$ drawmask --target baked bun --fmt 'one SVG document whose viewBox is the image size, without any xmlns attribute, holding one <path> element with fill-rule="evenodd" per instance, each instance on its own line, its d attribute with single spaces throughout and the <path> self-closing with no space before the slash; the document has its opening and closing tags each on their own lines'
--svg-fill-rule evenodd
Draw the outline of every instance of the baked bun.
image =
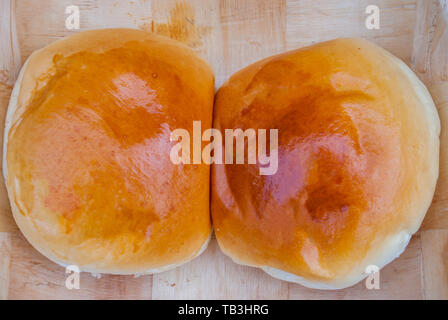
<svg viewBox="0 0 448 320">
<path fill-rule="evenodd" d="M 4 173 L 14 218 L 28 241 L 45 256 L 62 265 L 77 265 L 81 270 L 95 273 L 138 274 L 160 272 L 187 262 L 199 254 L 206 247 L 211 231 L 209 212 L 209 184 L 210 168 L 206 165 L 174 165 L 170 159 L 170 150 L 176 142 L 170 142 L 170 132 L 177 128 L 192 128 L 192 120 L 202 120 L 202 128 L 211 127 L 214 90 L 214 77 L 211 67 L 197 56 L 194 51 L 175 41 L 138 30 L 126 29 L 105 29 L 79 33 L 56 42 L 32 54 L 22 69 L 12 95 L 7 115 L 4 150 Z"/>
<path fill-rule="evenodd" d="M 313 288 L 336 289 L 351 286 L 366 276 L 366 268 L 370 265 L 382 267 L 400 255 L 420 225 L 431 202 L 438 175 L 440 122 L 433 102 L 426 88 L 403 62 L 377 46 L 362 39 L 338 39 L 264 59 L 234 74 L 219 90 L 215 99 L 214 126 L 218 129 L 278 129 L 278 171 L 272 175 L 260 175 L 260 164 L 214 165 L 212 172 L 212 218 L 217 239 L 222 251 L 238 263 L 261 268 L 272 276 Z"/>
</svg>

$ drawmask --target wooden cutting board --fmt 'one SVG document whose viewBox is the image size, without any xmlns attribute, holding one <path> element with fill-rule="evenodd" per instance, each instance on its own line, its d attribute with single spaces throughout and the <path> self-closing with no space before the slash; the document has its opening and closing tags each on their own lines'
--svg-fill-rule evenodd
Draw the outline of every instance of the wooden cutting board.
<svg viewBox="0 0 448 320">
<path fill-rule="evenodd" d="M 440 176 L 434 201 L 421 229 L 412 239 L 408 248 L 400 257 L 380 272 L 380 290 L 367 290 L 364 281 L 346 290 L 330 291 L 313 290 L 274 279 L 257 269 L 237 265 L 219 251 L 215 238 L 201 256 L 190 263 L 169 272 L 135 278 L 131 276 L 103 276 L 99 279 L 82 272 L 79 290 L 68 290 L 65 286 L 66 275 L 64 269 L 51 262 L 31 247 L 18 230 L 12 218 L 3 180 L 0 183 L 0 299 L 204 299 L 425 299 L 448 299 L 448 138 L 445 126 L 448 122 L 448 30 L 443 15 L 447 8 L 447 0 L 260 0 L 195 0 L 187 1 L 165 0 L 140 1 L 88 0 L 0 0 L 0 120 L 2 133 L 5 113 L 12 87 L 22 64 L 33 51 L 78 30 L 66 30 L 66 6 L 77 5 L 80 10 L 80 30 L 110 27 L 132 27 L 165 35 L 187 43 L 214 66 L 217 88 L 236 70 L 264 57 L 317 42 L 339 37 L 358 36 L 369 39 L 389 50 L 413 68 L 429 88 L 437 104 L 442 123 Z M 369 30 L 365 27 L 366 7 L 374 2 L 380 8 L 380 29 Z"/>
</svg>

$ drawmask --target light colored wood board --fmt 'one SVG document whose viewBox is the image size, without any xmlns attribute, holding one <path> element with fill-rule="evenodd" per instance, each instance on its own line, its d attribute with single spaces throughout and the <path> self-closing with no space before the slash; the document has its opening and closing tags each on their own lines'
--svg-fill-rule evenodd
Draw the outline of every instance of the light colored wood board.
<svg viewBox="0 0 448 320">
<path fill-rule="evenodd" d="M 152 275 L 137 277 L 130 276 L 104 275 L 98 279 L 87 273 L 80 273 L 80 290 L 74 289 L 70 290 L 66 288 L 65 284 L 68 274 L 66 274 L 64 268 L 50 261 L 35 250 L 24 238 L 20 233 L 11 234 L 11 252 L 9 292 L 9 299 L 151 299 L 152 287 Z"/>
<path fill-rule="evenodd" d="M 11 0 L 2 0 L 0 3 L 0 40 L 2 44 L 0 47 L 0 82 L 8 86 L 12 86 L 19 71 L 21 66 L 20 61 L 20 53 L 19 44 L 17 40 L 17 34 L 15 16 L 15 1 Z"/>
<path fill-rule="evenodd" d="M 437 107 L 441 122 L 441 128 L 440 171 L 438 183 L 432 205 L 424 221 L 421 233 L 423 270 L 424 295 L 426 299 L 448 299 L 448 186 L 448 155 L 447 151 L 448 145 L 448 133 L 446 129 L 448 122 L 448 52 L 447 19 L 446 11 L 448 0 L 431 0 L 425 1 L 419 0 L 417 4 L 417 19 L 414 42 L 413 65 L 415 71 L 422 80 L 429 88 Z"/>
<path fill-rule="evenodd" d="M 22 62 L 33 51 L 57 39 L 75 32 L 66 30 L 64 25 L 66 5 L 79 5 L 81 12 L 81 30 L 109 27 L 132 27 L 167 35 L 185 42 L 210 62 L 216 72 L 216 87 L 220 86 L 233 72 L 257 60 L 282 51 L 341 36 L 361 36 L 374 41 L 410 63 L 413 44 L 413 31 L 416 21 L 416 10 L 420 10 L 425 1 L 382 0 L 375 3 L 381 8 L 381 30 L 368 30 L 364 27 L 365 9 L 370 1 L 358 0 L 344 2 L 333 0 L 244 1 L 216 0 L 205 1 L 197 0 L 186 1 L 164 0 L 119 1 L 111 0 L 43 0 L 38 2 L 31 0 L 18 0 L 16 7 L 17 28 Z M 100 279 L 93 278 L 89 275 L 81 274 L 81 291 L 70 291 L 64 288 L 65 271 L 40 255 L 19 235 L 8 235 L 14 252 L 10 262 L 8 298 L 85 298 L 89 299 L 100 298 L 177 298 L 199 299 L 204 298 L 270 298 L 275 299 L 294 298 L 334 298 L 338 299 L 361 298 L 422 298 L 422 273 L 417 270 L 422 257 L 419 253 L 420 241 L 418 236 L 414 238 L 405 253 L 382 271 L 382 289 L 376 291 L 366 290 L 363 283 L 345 290 L 329 292 L 307 289 L 298 285 L 290 284 L 273 279 L 258 269 L 236 265 L 219 251 L 215 240 L 202 256 L 177 269 L 151 277 L 132 277 L 104 276 Z M 4 218 L 14 226 L 8 209 L 3 210 L 0 196 L 0 228 Z M 445 206 L 437 197 L 432 209 L 440 213 Z M 444 224 L 444 214 L 434 219 L 437 225 Z M 6 87 L 5 94 L 0 92 L 6 102 L 9 97 L 10 87 Z M 438 49 L 429 52 L 441 52 L 437 55 L 443 58 L 443 52 Z M 431 57 L 433 65 L 438 60 Z"/>
<path fill-rule="evenodd" d="M 199 0 L 187 1 L 168 0 L 164 1 L 155 1 L 152 5 L 152 18 L 147 17 L 136 19 L 136 25 L 140 29 L 169 37 L 185 43 L 192 48 L 209 62 L 213 68 L 215 73 L 215 87 L 217 88 L 225 81 L 227 76 L 224 71 L 225 64 L 223 55 L 224 45 L 222 39 L 222 30 L 220 22 L 220 0 L 215 0 L 205 1 Z"/>
<path fill-rule="evenodd" d="M 220 3 L 220 22 L 222 30 L 223 52 L 222 51 L 223 63 L 223 74 L 226 79 L 232 74 L 242 68 L 265 57 L 285 51 L 286 47 L 286 8 L 285 1 L 279 0 L 248 0 L 244 1 L 232 0 L 222 0 Z"/>
<path fill-rule="evenodd" d="M 89 0 L 46 0 L 37 2 L 34 0 L 19 0 L 17 3 L 16 14 L 17 26 L 23 61 L 34 51 L 58 39 L 83 30 L 102 28 L 118 27 L 127 28 L 135 28 L 137 21 L 140 17 L 151 17 L 151 1 L 145 1 Z M 70 5 L 75 5 L 79 7 L 80 13 L 80 30 L 68 30 L 65 26 L 65 21 L 67 17 L 65 13 L 66 7 Z"/>
<path fill-rule="evenodd" d="M 364 281 L 360 282 L 352 287 L 341 290 L 329 291 L 325 291 L 308 289 L 298 285 L 292 284 L 289 285 L 289 295 L 290 299 L 391 299 L 423 299 L 423 290 L 421 278 L 422 274 L 421 267 L 422 262 L 421 251 L 421 243 L 419 235 L 415 235 L 411 240 L 409 245 L 403 254 L 391 263 L 380 270 L 380 290 L 367 289 Z"/>
<path fill-rule="evenodd" d="M 56 40 L 75 32 L 65 29 L 65 12 L 66 6 L 70 5 L 71 1 L 67 0 L 55 1 L 56 0 L 39 1 L 39 4 L 32 0 L 20 0 L 16 2 L 16 23 L 18 34 L 19 45 L 20 45 L 22 61 L 24 61 L 32 52 L 45 46 Z M 83 25 L 83 20 L 84 16 L 82 12 L 86 6 L 80 6 L 81 14 L 81 25 Z"/>
<path fill-rule="evenodd" d="M 425 218 L 422 229 L 426 230 L 431 229 L 443 229 L 448 230 L 448 130 L 446 130 L 448 123 L 448 82 L 435 84 L 430 87 L 430 90 L 436 104 L 440 119 L 442 128 L 440 138 L 441 143 L 440 152 L 439 177 L 434 197 L 433 202 Z"/>
<path fill-rule="evenodd" d="M 137 17 L 135 21 L 137 28 L 167 36 L 185 43 L 194 49 L 210 63 L 215 71 L 217 89 L 233 73 L 243 67 L 258 60 L 285 50 L 285 0 L 248 0 L 244 1 L 228 0 L 219 0 L 203 1 L 199 0 L 187 1 L 165 0 L 167 1 L 153 1 L 151 17 Z"/>
<path fill-rule="evenodd" d="M 111 27 L 136 28 L 164 35 L 186 43 L 194 49 L 212 65 L 216 72 L 217 77 L 216 83 L 219 87 L 226 78 L 222 70 L 223 62 L 223 43 L 221 34 L 220 13 L 220 0 L 206 1 L 197 0 L 191 1 L 178 1 L 174 0 L 156 1 L 118 1 L 104 0 L 90 1 L 48 0 L 44 2 L 37 9 L 33 0 L 22 0 L 17 10 L 19 32 L 23 58 L 27 57 L 34 51 L 58 39 L 78 31 L 70 31 L 65 28 L 65 17 L 64 10 L 67 5 L 78 5 L 80 10 L 80 30 Z M 48 20 L 42 23 L 40 16 L 49 16 Z"/>
<path fill-rule="evenodd" d="M 17 36 L 17 31 L 15 25 L 15 2 L 11 0 L 0 1 L 0 41 L 2 45 L 0 47 L 0 123 L 2 124 L 0 128 L 0 141 L 3 141 L 3 126 L 10 95 L 17 76 L 21 66 L 20 59 L 20 51 Z M 0 178 L 0 232 L 5 232 L 16 231 L 17 227 L 13 220 L 5 187 L 4 180 Z"/>
<path fill-rule="evenodd" d="M 215 239 L 213 239 L 210 244 L 205 253 L 191 262 L 179 268 L 159 274 L 154 275 L 153 299 L 284 299 L 288 298 L 288 283 L 274 279 L 259 269 L 238 265 L 232 261 L 221 252 Z"/>
<path fill-rule="evenodd" d="M 8 299 L 8 295 L 10 279 L 10 272 L 11 250 L 11 234 L 4 232 L 0 232 L 0 300 Z"/>
<path fill-rule="evenodd" d="M 413 68 L 421 80 L 429 87 L 434 84 L 448 81 L 448 44 L 447 25 L 448 13 L 447 9 L 448 5 L 448 0 L 417 0 L 417 16 L 414 39 L 413 62 Z"/>
<path fill-rule="evenodd" d="M 422 81 L 427 85 L 437 106 L 441 122 L 440 170 L 438 183 L 432 205 L 431 206 L 424 221 L 422 229 L 448 229 L 448 134 L 446 127 L 448 124 L 448 36 L 447 21 L 448 17 L 444 11 L 448 4 L 448 0 L 419 0 L 417 3 L 417 18 L 414 39 L 414 46 L 412 64 L 413 68 Z"/>
<path fill-rule="evenodd" d="M 422 245 L 423 261 L 425 297 L 427 299 L 448 299 L 448 230 L 425 230 L 421 232 Z"/>
<path fill-rule="evenodd" d="M 313 43 L 341 37 L 362 37 L 370 40 L 385 48 L 409 64 L 411 60 L 413 35 L 413 29 L 415 25 L 416 0 L 377 1 L 363 0 L 351 1 L 329 0 L 287 0 L 287 19 L 286 36 L 288 49 L 293 49 L 309 45 Z M 367 5 L 376 4 L 380 10 L 380 30 L 370 30 L 365 27 L 365 20 L 367 16 L 365 12 Z"/>
<path fill-rule="evenodd" d="M 0 183 L 0 232 L 13 232 L 18 231 L 17 226 L 12 216 L 10 206 L 2 173 L 1 172 Z M 6 113 L 10 95 L 12 91 L 12 87 L 4 84 L 0 82 L 0 124 L 1 122 L 0 131 L 0 138 L 3 146 L 3 130 Z M 1 165 L 3 165 L 2 156 L 0 160 Z"/>
</svg>

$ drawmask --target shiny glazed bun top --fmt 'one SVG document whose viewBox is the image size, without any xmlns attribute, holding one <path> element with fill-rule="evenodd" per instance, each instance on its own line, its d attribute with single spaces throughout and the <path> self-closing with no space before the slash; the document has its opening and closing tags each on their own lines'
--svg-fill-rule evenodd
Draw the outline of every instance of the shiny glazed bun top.
<svg viewBox="0 0 448 320">
<path fill-rule="evenodd" d="M 211 126 L 214 88 L 213 72 L 210 67 L 191 50 L 178 42 L 137 30 L 125 29 L 105 29 L 80 33 L 54 43 L 32 54 L 23 69 L 15 87 L 8 112 L 5 151 L 5 177 L 15 219 L 26 237 L 41 253 L 61 264 L 76 264 L 84 271 L 125 274 L 158 272 L 175 266 L 194 258 L 204 248 L 211 232 L 209 213 L 209 167 L 205 165 L 186 166 L 174 165 L 170 160 L 170 132 L 177 128 L 191 128 L 192 120 L 201 120 L 204 128 Z"/>
<path fill-rule="evenodd" d="M 432 199 L 438 174 L 439 135 L 440 123 L 434 104 L 426 89 L 405 64 L 381 48 L 362 39 L 339 39 L 271 57 L 256 63 L 234 74 L 220 89 L 215 99 L 214 126 L 219 129 L 230 128 L 278 129 L 278 171 L 272 175 L 259 175 L 259 165 L 214 165 L 212 177 L 212 217 L 217 238 L 223 251 L 237 262 L 262 268 L 273 276 L 315 288 L 332 289 L 350 286 L 363 278 L 368 265 L 384 266 L 403 251 L 411 236 L 419 227 Z"/>
</svg>

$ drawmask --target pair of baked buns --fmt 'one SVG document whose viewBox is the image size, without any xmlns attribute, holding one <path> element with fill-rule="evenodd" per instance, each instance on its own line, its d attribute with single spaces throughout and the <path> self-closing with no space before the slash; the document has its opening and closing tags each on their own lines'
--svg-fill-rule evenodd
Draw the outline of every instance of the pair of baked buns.
<svg viewBox="0 0 448 320">
<path fill-rule="evenodd" d="M 404 250 L 412 234 L 417 231 L 431 202 L 438 174 L 440 124 L 434 104 L 427 90 L 405 64 L 381 48 L 361 39 L 343 39 L 331 41 L 264 59 L 234 74 L 218 91 L 214 102 L 214 78 L 212 68 L 190 49 L 172 40 L 131 29 L 108 29 L 83 32 L 56 42 L 32 54 L 22 69 L 12 94 L 6 120 L 3 169 L 14 218 L 28 241 L 45 256 L 61 265 L 77 265 L 81 270 L 95 273 L 140 274 L 159 272 L 178 266 L 198 256 L 206 247 L 212 231 L 210 209 L 217 239 L 222 250 L 236 262 L 261 268 L 275 277 L 312 287 L 329 289 L 347 287 L 362 279 L 368 265 L 384 266 Z M 174 164 L 169 157 L 174 142 L 169 140 L 171 132 L 178 128 L 186 129 L 193 136 L 192 121 L 201 121 L 202 130 L 213 127 L 223 132 L 227 129 L 278 129 L 278 171 L 272 175 L 259 175 L 260 164 Z"/>
</svg>

